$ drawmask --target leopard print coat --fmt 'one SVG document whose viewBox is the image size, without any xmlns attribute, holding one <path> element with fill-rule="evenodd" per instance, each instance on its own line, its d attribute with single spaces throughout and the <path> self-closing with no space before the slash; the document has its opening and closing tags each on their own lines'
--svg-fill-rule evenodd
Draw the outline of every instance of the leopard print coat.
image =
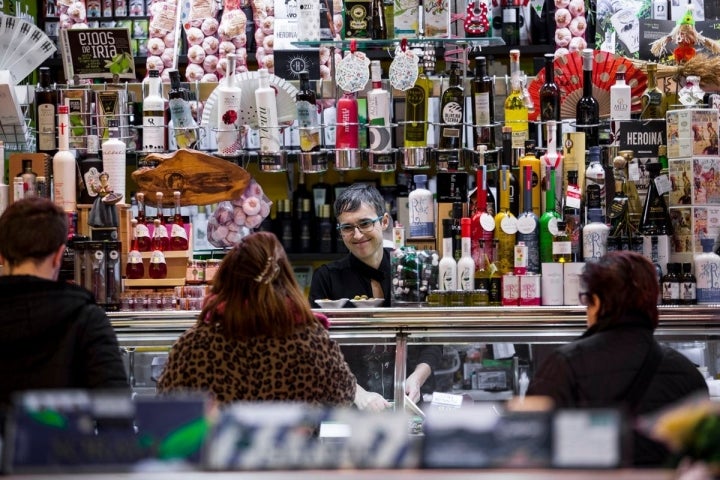
<svg viewBox="0 0 720 480">
<path fill-rule="evenodd" d="M 235 401 L 296 401 L 319 405 L 351 405 L 355 394 L 356 380 L 346 363 L 338 345 L 330 338 L 326 329 L 318 322 L 298 327 L 295 333 L 286 338 L 255 337 L 238 341 L 226 339 L 217 323 L 199 322 L 181 335 L 170 352 L 167 364 L 158 382 L 158 393 L 185 390 L 210 392 L 218 402 L 225 404 Z"/>
</svg>

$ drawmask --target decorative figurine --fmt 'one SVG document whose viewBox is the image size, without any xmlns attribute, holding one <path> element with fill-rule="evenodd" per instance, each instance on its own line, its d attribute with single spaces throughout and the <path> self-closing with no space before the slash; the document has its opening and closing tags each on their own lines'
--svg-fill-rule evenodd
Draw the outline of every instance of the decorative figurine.
<svg viewBox="0 0 720 480">
<path fill-rule="evenodd" d="M 117 210 L 115 206 L 123 197 L 123 195 L 113 192 L 109 183 L 109 175 L 106 171 L 99 174 L 99 184 L 93 183 L 90 187 L 92 191 L 98 194 L 89 213 L 88 225 L 98 228 L 117 227 L 119 226 Z"/>
</svg>

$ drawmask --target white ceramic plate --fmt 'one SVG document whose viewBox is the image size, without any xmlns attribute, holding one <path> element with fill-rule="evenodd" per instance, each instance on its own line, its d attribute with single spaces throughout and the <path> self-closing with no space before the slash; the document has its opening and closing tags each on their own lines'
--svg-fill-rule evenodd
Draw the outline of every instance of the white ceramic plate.
<svg viewBox="0 0 720 480">
<path fill-rule="evenodd" d="M 329 299 L 323 300 L 314 300 L 321 308 L 326 309 L 337 308 L 341 308 L 345 305 L 349 298 L 340 298 L 342 299 L 330 300 Z"/>
<path fill-rule="evenodd" d="M 354 300 L 356 299 L 349 300 L 358 308 L 372 308 L 381 306 L 384 302 L 384 298 L 371 298 L 370 299 Z"/>
</svg>

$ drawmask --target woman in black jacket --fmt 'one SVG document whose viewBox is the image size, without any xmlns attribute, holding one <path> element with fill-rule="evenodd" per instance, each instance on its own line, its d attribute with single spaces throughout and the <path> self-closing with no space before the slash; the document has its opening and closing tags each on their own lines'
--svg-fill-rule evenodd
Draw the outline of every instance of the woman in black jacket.
<svg viewBox="0 0 720 480">
<path fill-rule="evenodd" d="M 541 365 L 529 384 L 528 395 L 544 395 L 553 398 L 556 408 L 620 407 L 632 416 L 652 412 L 697 392 L 708 392 L 706 382 L 695 366 L 686 357 L 669 347 L 659 345 L 652 335 L 658 324 L 657 302 L 659 289 L 655 268 L 646 258 L 633 252 L 622 251 L 609 253 L 596 262 L 588 262 L 580 278 L 580 300 L 587 308 L 587 330 L 579 339 L 558 348 Z M 664 447 L 635 432 L 633 444 L 633 461 L 635 465 L 654 466 L 662 464 L 668 454 Z"/>
</svg>

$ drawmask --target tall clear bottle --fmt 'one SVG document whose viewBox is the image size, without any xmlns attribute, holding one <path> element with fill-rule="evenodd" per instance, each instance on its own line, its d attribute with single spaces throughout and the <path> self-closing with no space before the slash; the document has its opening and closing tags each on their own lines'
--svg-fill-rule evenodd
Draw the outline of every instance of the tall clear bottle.
<svg viewBox="0 0 720 480">
<path fill-rule="evenodd" d="M 58 103 L 58 93 L 52 81 L 49 67 L 39 67 L 39 84 L 35 91 L 36 124 L 37 130 L 37 152 L 44 153 L 53 156 L 57 150 L 56 133 L 56 115 Z"/>
<path fill-rule="evenodd" d="M 500 274 L 509 273 L 513 271 L 514 263 L 514 249 L 516 241 L 516 235 L 518 230 L 517 219 L 510 209 L 509 186 L 510 188 L 510 172 L 508 166 L 503 165 L 500 172 L 499 191 L 499 211 L 495 218 L 495 237 L 498 242 L 497 247 L 497 266 Z"/>
<path fill-rule="evenodd" d="M 178 148 L 193 148 L 197 142 L 197 126 L 191 112 L 189 100 L 190 100 L 190 93 L 188 89 L 182 87 L 179 70 L 173 69 L 169 71 L 171 87 L 168 93 L 170 117 L 173 123 L 173 134 Z"/>
<path fill-rule="evenodd" d="M 300 144 L 300 148 L 302 152 L 315 152 L 320 150 L 321 145 L 318 108 L 316 94 L 310 85 L 309 72 L 305 70 L 299 73 L 300 87 L 296 97 L 296 105 L 298 117 Z"/>
<path fill-rule="evenodd" d="M 404 128 L 404 146 L 407 148 L 423 148 L 428 146 L 428 141 L 427 136 L 428 126 L 427 122 L 429 101 L 433 86 L 432 81 L 426 76 L 423 65 L 418 65 L 419 72 L 415 85 L 406 92 L 406 114 Z"/>
<path fill-rule="evenodd" d="M 146 81 L 147 87 L 147 91 L 143 101 L 143 151 L 148 152 L 164 152 L 167 150 L 165 117 L 165 103 L 162 93 L 162 85 L 159 72 L 158 70 L 150 70 Z"/>
<path fill-rule="evenodd" d="M 593 94 L 592 70 L 593 66 L 593 49 L 585 48 L 582 53 L 583 67 L 583 93 L 576 106 L 576 131 L 585 133 L 585 142 L 586 148 L 599 145 L 599 125 L 600 121 L 599 110 L 599 103 Z"/>
<path fill-rule="evenodd" d="M 625 75 L 624 71 L 618 71 L 616 74 L 616 79 L 615 84 L 610 87 L 610 117 L 611 121 L 623 121 L 631 119 L 631 87 L 625 81 Z"/>
<path fill-rule="evenodd" d="M 583 256 L 585 262 L 596 261 L 607 253 L 607 246 L 610 229 L 602 220 L 601 211 L 598 203 L 596 199 L 592 198 L 588 200 L 588 220 L 586 224 L 583 228 Z"/>
<path fill-rule="evenodd" d="M 390 127 L 390 92 L 382 88 L 382 68 L 379 60 L 373 60 L 371 63 L 371 70 L 372 88 L 367 94 L 368 121 L 370 125 L 369 130 L 370 150 L 374 153 L 386 153 L 390 151 L 392 146 L 392 135 Z"/>
<path fill-rule="evenodd" d="M 532 167 L 527 165 L 523 172 L 523 188 L 524 210 L 519 216 L 517 222 L 517 230 L 516 240 L 519 242 L 524 242 L 528 252 L 527 259 L 527 271 L 533 273 L 540 273 L 539 234 L 539 223 L 537 215 L 533 212 L 533 204 L 532 200 L 533 192 L 533 176 Z"/>
<path fill-rule="evenodd" d="M 278 124 L 277 103 L 276 104 L 275 90 L 270 86 L 269 79 L 269 71 L 265 68 L 258 69 L 259 77 L 259 87 L 255 92 L 258 126 L 260 141 L 260 149 L 261 153 L 272 154 L 280 152 L 281 148 L 280 128 Z"/>
<path fill-rule="evenodd" d="M 545 68 L 544 67 L 545 76 L 545 80 L 539 90 L 540 112 L 540 119 L 542 123 L 543 145 L 548 146 L 549 142 L 553 139 L 556 148 L 560 147 L 560 139 L 562 136 L 562 131 L 557 131 L 561 121 L 560 110 L 560 89 L 554 79 L 554 62 L 555 54 L 544 54 Z M 553 121 L 556 129 L 555 134 L 551 136 L 548 130 L 550 121 Z"/>
<path fill-rule="evenodd" d="M 23 183 L 24 197 L 25 198 L 38 195 L 37 180 L 38 176 L 32 169 L 32 159 L 22 159 L 22 171 L 16 176 L 22 179 Z"/>
<path fill-rule="evenodd" d="M 58 149 L 53 158 L 53 184 L 54 200 L 55 204 L 67 212 L 75 212 L 77 208 L 76 199 L 77 194 L 76 183 L 76 178 L 77 164 L 75 156 L 69 149 L 69 109 L 67 105 L 58 105 Z"/>
<path fill-rule="evenodd" d="M 419 174 L 413 177 L 416 188 L 408 195 L 409 207 L 409 230 L 410 238 L 434 238 L 435 234 L 435 209 L 433 195 L 427 188 L 427 175 Z M 450 232 L 451 241 L 453 240 Z M 452 242 L 450 247 L 452 250 Z"/>
<path fill-rule="evenodd" d="M 641 98 L 642 104 L 642 108 L 640 116 L 641 119 L 665 119 L 665 115 L 667 107 L 665 97 L 661 89 L 658 87 L 656 78 L 657 72 L 657 64 L 652 62 L 647 64 L 647 87 Z"/>
<path fill-rule="evenodd" d="M 440 130 L 439 149 L 458 149 L 462 148 L 464 113 L 464 109 L 465 101 L 462 84 L 462 77 L 459 65 L 457 63 L 453 63 L 450 70 L 449 85 L 441 95 Z"/>
<path fill-rule="evenodd" d="M 549 187 L 546 191 L 546 204 L 545 211 L 539 220 L 540 236 L 539 240 L 540 252 L 540 259 L 541 263 L 548 263 L 553 261 L 552 249 L 553 237 L 557 234 L 558 230 L 557 224 L 561 217 L 556 208 L 555 186 L 556 182 L 556 172 L 554 167 L 547 167 L 547 171 L 546 175 L 549 180 Z"/>
<path fill-rule="evenodd" d="M 468 291 L 475 289 L 475 264 L 471 254 L 471 219 L 464 216 L 461 220 L 461 256 L 457 263 L 458 273 L 458 289 Z"/>
<path fill-rule="evenodd" d="M 108 173 L 110 183 L 114 192 L 122 195 L 124 200 L 126 193 L 126 168 L 127 163 L 126 158 L 126 144 L 120 138 L 120 133 L 117 119 L 108 119 L 108 126 L 109 138 L 102 143 L 102 162 L 104 171 Z"/>
<path fill-rule="evenodd" d="M 442 243 L 443 249 L 442 257 L 439 262 L 438 270 L 439 280 L 439 289 L 445 291 L 452 291 L 457 289 L 457 263 L 453 256 L 452 241 L 452 219 L 443 219 L 442 225 L 443 235 Z"/>
<path fill-rule="evenodd" d="M 489 151 L 495 149 L 495 129 L 493 125 L 495 117 L 494 106 L 494 85 L 492 77 L 488 76 L 487 71 L 487 62 L 486 58 L 482 56 L 475 57 L 475 76 L 471 84 L 473 122 L 475 135 L 475 148 L 479 145 L 486 145 Z"/>
<path fill-rule="evenodd" d="M 510 52 L 510 70 L 511 92 L 506 98 L 504 106 L 505 122 L 506 127 L 510 127 L 512 132 L 512 147 L 517 149 L 524 148 L 524 144 L 529 136 L 528 113 L 528 108 L 525 102 L 523 94 L 520 67 L 520 51 L 513 48 Z"/>
<path fill-rule="evenodd" d="M 217 126 L 216 139 L 218 151 L 221 155 L 234 156 L 242 147 L 239 137 L 239 113 L 241 106 L 242 89 L 237 85 L 236 74 L 236 54 L 227 54 L 227 69 L 226 74 L 220 81 L 217 88 Z"/>
</svg>

